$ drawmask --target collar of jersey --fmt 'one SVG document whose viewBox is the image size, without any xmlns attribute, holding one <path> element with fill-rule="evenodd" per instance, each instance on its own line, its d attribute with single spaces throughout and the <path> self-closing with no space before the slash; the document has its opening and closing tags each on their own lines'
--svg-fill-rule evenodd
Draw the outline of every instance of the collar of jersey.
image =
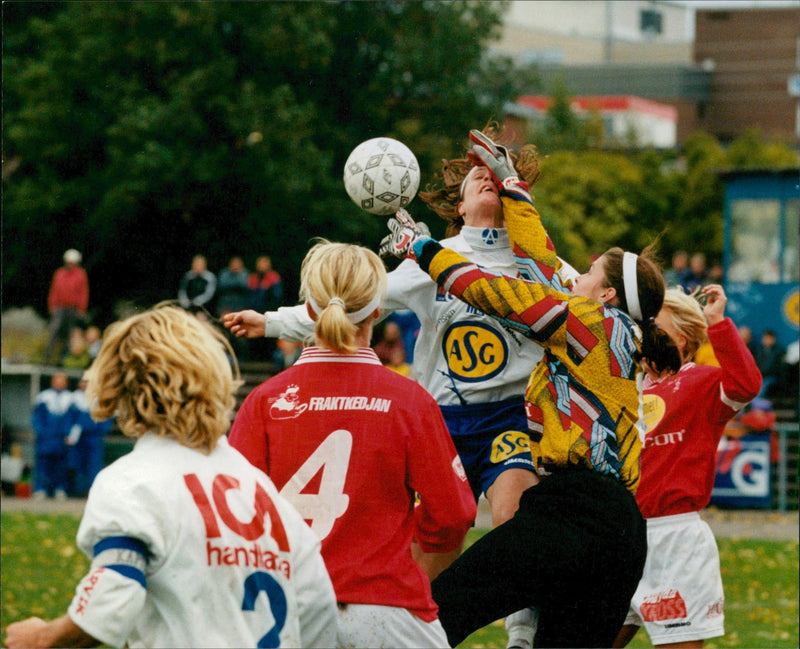
<svg viewBox="0 0 800 649">
<path fill-rule="evenodd" d="M 463 226 L 461 230 L 461 234 L 469 245 L 473 250 L 493 250 L 509 248 L 509 240 L 506 228 L 491 228 L 468 226 Z M 492 244 L 487 244 L 482 235 L 485 230 L 492 229 L 497 232 L 497 238 Z"/>
</svg>

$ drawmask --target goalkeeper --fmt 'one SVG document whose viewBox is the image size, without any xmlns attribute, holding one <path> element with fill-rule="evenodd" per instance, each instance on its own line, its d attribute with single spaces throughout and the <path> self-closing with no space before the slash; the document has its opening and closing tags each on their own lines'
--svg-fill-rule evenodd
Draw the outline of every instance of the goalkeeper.
<svg viewBox="0 0 800 649">
<path fill-rule="evenodd" d="M 528 430 L 541 482 L 523 493 L 515 517 L 491 531 L 470 548 L 433 582 L 433 591 L 450 644 L 455 646 L 480 627 L 527 606 L 540 609 L 536 645 L 552 647 L 609 647 L 622 624 L 646 560 L 646 530 L 634 497 L 639 482 L 641 353 L 655 366 L 676 368 L 679 362 L 676 350 L 652 322 L 663 302 L 664 286 L 660 272 L 646 252 L 638 256 L 613 247 L 593 263 L 589 271 L 575 280 L 572 292 L 558 279 L 558 259 L 523 182 L 518 178 L 506 151 L 477 131 L 471 131 L 472 159 L 489 173 L 492 182 L 479 187 L 482 193 L 492 193 L 502 206 L 511 246 L 530 281 L 504 276 L 481 267 L 424 235 L 405 213 L 390 222 L 392 233 L 382 243 L 382 252 L 415 257 L 422 268 L 445 290 L 529 337 L 544 348 L 544 357 L 532 370 L 526 394 Z"/>
</svg>

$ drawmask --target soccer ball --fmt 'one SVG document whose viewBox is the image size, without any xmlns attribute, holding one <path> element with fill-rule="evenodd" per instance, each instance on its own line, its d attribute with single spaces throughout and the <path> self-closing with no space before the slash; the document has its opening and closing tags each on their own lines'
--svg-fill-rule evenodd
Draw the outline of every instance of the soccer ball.
<svg viewBox="0 0 800 649">
<path fill-rule="evenodd" d="M 362 142 L 350 154 L 345 164 L 343 178 L 346 190 L 350 198 L 360 207 L 367 212 L 378 215 L 389 215 L 408 205 L 415 196 L 419 186 L 420 179 L 419 166 L 413 152 L 403 143 L 387 137 L 378 137 Z"/>
</svg>

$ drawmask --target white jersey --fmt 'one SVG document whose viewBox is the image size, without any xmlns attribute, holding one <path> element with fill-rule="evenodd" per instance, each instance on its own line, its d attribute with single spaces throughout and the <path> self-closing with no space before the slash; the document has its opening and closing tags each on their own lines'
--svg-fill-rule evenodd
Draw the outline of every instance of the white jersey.
<svg viewBox="0 0 800 649">
<path fill-rule="evenodd" d="M 420 321 L 420 330 L 414 350 L 414 369 L 416 378 L 432 395 L 439 405 L 447 406 L 494 402 L 523 395 L 531 372 L 543 356 L 542 347 L 518 333 L 505 328 L 496 320 L 475 309 L 439 288 L 429 275 L 421 270 L 415 261 L 407 259 L 388 275 L 387 297 L 383 307 L 386 314 L 391 310 L 411 309 Z M 515 277 L 518 273 L 505 228 L 480 228 L 464 226 L 458 235 L 441 241 L 441 245 L 458 252 L 486 269 Z M 266 314 L 265 336 L 302 341 L 313 335 L 314 325 L 303 305 L 283 308 Z M 575 270 L 565 265 L 560 272 L 572 276 Z"/>
<path fill-rule="evenodd" d="M 277 492 L 269 478 L 254 467 L 222 437 L 209 456 L 168 439 L 147 434 L 138 440 L 133 450 L 99 473 L 91 489 L 77 536 L 79 546 L 92 560 L 91 570 L 78 586 L 67 614 L 85 632 L 108 645 L 138 647 L 244 647 L 271 646 L 290 647 L 333 646 L 336 640 L 338 616 L 334 592 L 320 553 L 320 542 L 292 507 Z"/>
</svg>

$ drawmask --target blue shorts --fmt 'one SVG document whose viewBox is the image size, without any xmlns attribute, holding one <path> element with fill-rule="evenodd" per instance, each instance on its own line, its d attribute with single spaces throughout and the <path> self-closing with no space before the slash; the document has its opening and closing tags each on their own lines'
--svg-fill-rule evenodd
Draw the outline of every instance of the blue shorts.
<svg viewBox="0 0 800 649">
<path fill-rule="evenodd" d="M 527 433 L 528 427 L 523 397 L 515 397 L 510 399 L 489 403 L 452 406 L 440 406 L 444 418 L 456 449 L 464 466 L 475 500 L 489 488 L 500 474 L 506 470 L 520 468 L 536 472 L 530 448 L 530 441 Z"/>
</svg>

